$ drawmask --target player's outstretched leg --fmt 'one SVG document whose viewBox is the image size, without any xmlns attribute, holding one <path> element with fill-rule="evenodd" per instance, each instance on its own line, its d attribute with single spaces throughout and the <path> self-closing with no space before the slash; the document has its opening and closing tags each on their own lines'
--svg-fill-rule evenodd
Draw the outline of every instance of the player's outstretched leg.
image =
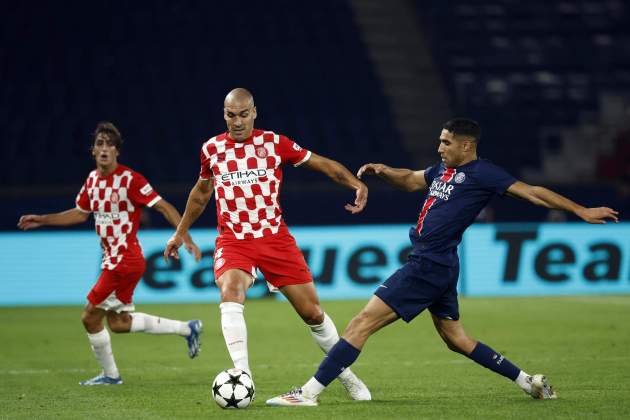
<svg viewBox="0 0 630 420">
<path fill-rule="evenodd" d="M 321 324 L 313 325 L 308 325 L 310 329 L 311 334 L 316 342 L 323 351 L 328 354 L 332 348 L 339 340 L 339 335 L 332 319 L 324 312 L 324 319 Z M 339 374 L 338 379 L 347 391 L 351 398 L 358 401 L 367 401 L 371 400 L 371 394 L 368 388 L 362 380 L 348 367 Z"/>
<path fill-rule="evenodd" d="M 343 336 L 330 350 L 320 365 L 315 375 L 300 388 L 267 400 L 266 404 L 272 406 L 316 406 L 318 396 L 336 377 L 353 364 L 358 357 L 367 339 L 375 332 L 398 319 L 398 315 L 377 296 L 373 296 L 364 309 L 356 316 L 352 320 L 346 329 Z"/>
<path fill-rule="evenodd" d="M 89 302 L 82 315 L 82 321 L 86 329 L 89 342 L 96 359 L 102 370 L 100 374 L 90 379 L 80 382 L 81 385 L 118 385 L 123 383 L 114 359 L 111 343 L 111 338 L 107 329 L 103 327 L 103 319 L 105 316 L 105 311 L 95 307 Z"/>
<path fill-rule="evenodd" d="M 342 337 L 333 347 L 323 360 L 320 365 L 315 375 L 304 385 L 300 388 L 294 389 L 286 393 L 267 400 L 266 404 L 270 406 L 314 406 L 318 405 L 317 399 L 320 393 L 342 372 L 355 362 L 361 351 L 349 343 Z"/>
<path fill-rule="evenodd" d="M 108 324 L 113 332 L 122 333 L 129 332 L 133 333 L 142 332 L 150 334 L 165 335 L 178 335 L 186 339 L 189 357 L 194 358 L 199 354 L 201 345 L 200 338 L 202 331 L 202 324 L 200 320 L 185 321 L 174 320 L 139 312 L 123 312 L 119 313 L 111 311 L 107 313 Z"/>
<path fill-rule="evenodd" d="M 536 399 L 553 399 L 558 398 L 552 386 L 548 384 L 545 376 L 540 374 L 531 376 L 516 366 L 502 355 L 483 343 L 472 339 L 466 335 L 460 322 L 456 320 L 442 319 L 432 314 L 434 324 L 438 332 L 450 350 L 457 352 L 466 356 L 480 365 L 513 381 L 527 394 Z"/>
<path fill-rule="evenodd" d="M 313 282 L 308 283 L 283 286 L 281 289 L 282 293 L 287 297 L 296 311 L 309 327 L 312 337 L 324 353 L 328 354 L 331 349 L 339 340 L 339 336 L 335 325 L 332 319 L 327 314 L 323 312 L 319 304 L 319 300 Z M 338 378 L 353 400 L 366 401 L 371 399 L 371 394 L 367 386 L 358 377 L 352 370 L 348 368 L 341 372 Z"/>
</svg>

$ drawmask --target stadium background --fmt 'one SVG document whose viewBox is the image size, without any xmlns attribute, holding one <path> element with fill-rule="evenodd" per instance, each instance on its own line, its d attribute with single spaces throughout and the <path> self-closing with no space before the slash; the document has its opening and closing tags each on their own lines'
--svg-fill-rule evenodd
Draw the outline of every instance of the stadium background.
<svg viewBox="0 0 630 420">
<path fill-rule="evenodd" d="M 67 276 L 68 299 L 33 299 L 33 303 L 78 303 L 98 265 L 97 245 L 86 243 L 80 252 L 46 244 L 44 255 L 54 264 L 73 254 L 73 274 L 55 273 L 35 249 L 43 249 L 42 237 L 58 245 L 61 233 L 13 235 L 19 214 L 56 212 L 71 207 L 77 191 L 94 164 L 89 155 L 90 134 L 98 120 L 112 120 L 126 139 L 120 160 L 144 174 L 164 197 L 183 210 L 187 195 L 197 176 L 200 144 L 223 129 L 222 101 L 227 91 L 240 85 L 253 91 L 259 111 L 257 126 L 286 134 L 306 148 L 339 161 L 354 171 L 364 162 L 377 161 L 400 167 L 423 168 L 435 162 L 440 124 L 454 116 L 472 117 L 482 123 L 481 153 L 526 182 L 546 185 L 588 206 L 606 205 L 621 211 L 622 221 L 630 206 L 630 11 L 623 1 L 457 1 L 322 1 L 307 9 L 298 1 L 218 3 L 198 1 L 174 2 L 67 2 L 63 8 L 52 2 L 4 4 L 8 18 L 1 31 L 0 135 L 3 144 L 0 228 L 7 252 L 2 256 L 4 304 L 29 303 L 30 295 L 15 285 L 29 289 L 37 278 L 45 287 L 51 274 Z M 560 228 L 576 217 L 509 199 L 496 199 L 480 216 L 479 223 L 557 223 L 554 237 L 524 241 L 525 262 L 516 271 L 535 265 L 538 253 L 552 242 L 562 245 L 544 254 L 552 277 L 566 273 L 569 279 L 551 280 L 550 293 L 629 291 L 627 226 L 620 226 L 616 236 L 597 226 L 581 226 L 573 237 Z M 310 257 L 327 256 L 323 243 L 334 234 L 324 226 L 351 226 L 356 232 L 373 227 L 371 237 L 360 243 L 351 235 L 333 246 L 377 247 L 390 239 L 395 228 L 402 251 L 407 237 L 398 225 L 413 225 L 423 196 L 399 192 L 377 180 L 369 180 L 370 198 L 367 210 L 354 217 L 342 208 L 353 196 L 317 173 L 287 167 L 281 203 L 289 226 L 319 226 Z M 478 274 L 481 266 L 506 266 L 510 241 L 500 239 L 505 225 L 497 224 L 497 233 L 483 239 L 469 232 L 466 243 L 485 252 L 485 258 L 463 260 Z M 374 285 L 395 268 L 400 258 L 369 250 L 356 258 L 357 267 Z M 210 256 L 215 221 L 212 205 L 195 225 L 202 247 Z M 146 210 L 143 230 L 169 228 L 158 213 Z M 144 240 L 148 254 L 158 252 L 169 232 L 165 230 L 152 241 Z M 603 258 L 594 280 L 585 278 L 584 267 Z M 523 281 L 546 283 L 536 270 Z M 349 273 L 340 270 L 330 282 L 345 282 Z M 41 269 L 21 270 L 25 258 Z M 200 290 L 213 288 L 207 272 Z M 523 288 L 522 293 L 545 294 L 534 289 Z M 168 287 L 158 300 L 169 301 Z M 92 230 L 88 223 L 72 229 Z M 213 263 L 209 255 L 199 267 Z M 610 243 L 614 249 L 591 246 Z M 538 229 L 521 225 L 521 232 Z M 355 296 L 341 291 L 338 298 Z"/>
<path fill-rule="evenodd" d="M 211 264 L 215 220 L 212 202 L 193 232 L 206 256 L 198 265 L 185 255 L 181 265 L 164 265 L 158 256 L 170 231 L 156 212 L 146 211 L 140 237 L 151 263 L 137 294 L 138 310 L 176 319 L 202 318 L 205 328 L 202 358 L 188 361 L 181 339 L 138 334 L 113 336 L 114 351 L 125 378 L 126 386 L 87 390 L 76 383 L 97 372 L 79 317 L 84 297 L 98 272 L 100 251 L 91 222 L 68 229 L 45 228 L 35 232 L 17 232 L 16 224 L 20 214 L 56 212 L 72 207 L 76 193 L 94 164 L 89 155 L 90 135 L 98 121 L 112 120 L 126 139 L 120 161 L 143 173 L 163 196 L 182 210 L 189 190 L 197 178 L 199 147 L 208 137 L 223 130 L 222 100 L 231 87 L 244 86 L 254 93 L 259 113 L 257 126 L 284 133 L 315 152 L 341 161 L 354 171 L 367 160 L 420 169 L 436 161 L 437 138 L 442 122 L 456 115 L 478 119 L 484 129 L 479 152 L 526 182 L 546 185 L 588 206 L 607 205 L 621 211 L 622 224 L 591 227 L 570 216 L 509 199 L 496 199 L 464 237 L 462 256 L 461 303 L 466 328 L 527 369 L 547 374 L 561 396 L 550 404 L 532 402 L 503 379 L 446 350 L 425 314 L 410 326 L 399 322 L 375 335 L 354 367 L 370 387 L 376 401 L 352 404 L 338 384 L 331 385 L 317 411 L 299 413 L 301 418 L 523 418 L 630 418 L 630 373 L 628 316 L 630 304 L 630 224 L 625 222 L 630 206 L 630 6 L 624 0 L 468 0 L 454 1 L 400 0 L 238 1 L 69 1 L 3 2 L 0 37 L 0 325 L 0 418 L 196 418 L 221 415 L 208 396 L 212 377 L 230 364 L 221 331 Z M 415 222 L 423 196 L 396 191 L 375 179 L 369 179 L 370 199 L 365 212 L 351 217 L 342 206 L 353 197 L 319 174 L 287 167 L 282 199 L 285 216 L 310 263 L 323 299 L 323 304 L 341 329 L 362 306 L 376 285 L 397 267 L 407 248 L 406 229 Z M 246 311 L 252 364 L 259 399 L 238 418 L 271 418 L 264 400 L 309 377 L 322 356 L 289 305 L 270 299 L 249 299 Z M 267 296 L 263 282 L 257 282 L 249 297 Z M 273 418 L 295 418 L 294 412 L 273 411 Z"/>
</svg>

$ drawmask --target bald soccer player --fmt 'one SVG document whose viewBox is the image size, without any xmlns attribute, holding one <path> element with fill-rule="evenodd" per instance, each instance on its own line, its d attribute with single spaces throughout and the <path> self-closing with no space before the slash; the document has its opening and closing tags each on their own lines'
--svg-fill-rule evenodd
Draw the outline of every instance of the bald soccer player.
<svg viewBox="0 0 630 420">
<path fill-rule="evenodd" d="M 286 163 L 322 172 L 338 184 L 355 191 L 354 204 L 346 204 L 345 209 L 354 214 L 361 212 L 366 205 L 368 192 L 367 187 L 341 164 L 304 149 L 286 136 L 269 131 L 254 128 L 257 111 L 252 94 L 242 87 L 230 91 L 224 102 L 224 117 L 228 131 L 211 138 L 202 145 L 200 177 L 190 193 L 184 214 L 174 234 L 168 242 L 164 254 L 166 258 L 178 258 L 178 250 L 192 225 L 203 212 L 214 191 L 217 211 L 217 236 L 214 258 L 214 271 L 216 282 L 221 292 L 221 322 L 225 342 L 235 367 L 251 374 L 248 357 L 247 334 L 244 312 L 246 292 L 256 279 L 256 269 L 262 272 L 270 290 L 284 295 L 307 325 L 320 348 L 327 353 L 340 338 L 332 319 L 321 309 L 311 273 L 301 252 L 283 219 L 278 197 L 282 180 L 282 165 Z M 371 400 L 371 395 L 367 387 L 349 368 L 339 375 L 340 381 L 354 400 Z"/>
</svg>

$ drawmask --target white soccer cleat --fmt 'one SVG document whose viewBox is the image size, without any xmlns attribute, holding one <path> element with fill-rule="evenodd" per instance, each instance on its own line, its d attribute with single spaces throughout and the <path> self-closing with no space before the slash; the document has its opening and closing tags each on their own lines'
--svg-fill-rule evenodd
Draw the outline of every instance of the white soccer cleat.
<svg viewBox="0 0 630 420">
<path fill-rule="evenodd" d="M 359 379 L 355 373 L 346 368 L 338 378 L 349 394 L 353 400 L 360 401 L 369 401 L 372 399 L 371 394 L 364 382 Z"/>
<path fill-rule="evenodd" d="M 266 401 L 266 405 L 271 406 L 318 406 L 317 397 L 310 398 L 304 395 L 301 388 L 296 388 L 286 393 L 275 397 L 274 397 Z"/>
<path fill-rule="evenodd" d="M 535 399 L 556 399 L 557 395 L 553 389 L 553 388 L 548 382 L 545 376 L 541 374 L 537 374 L 526 378 L 531 385 L 531 389 L 528 394 Z"/>
</svg>

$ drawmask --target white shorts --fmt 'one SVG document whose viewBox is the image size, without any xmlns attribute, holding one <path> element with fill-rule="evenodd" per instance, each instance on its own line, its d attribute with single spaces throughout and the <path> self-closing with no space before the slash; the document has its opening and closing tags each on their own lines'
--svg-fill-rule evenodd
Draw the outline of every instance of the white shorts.
<svg viewBox="0 0 630 420">
<path fill-rule="evenodd" d="M 113 291 L 105 300 L 95 307 L 108 311 L 113 311 L 117 313 L 126 312 L 131 312 L 135 311 L 135 307 L 133 303 L 126 304 L 120 301 L 116 295 Z"/>
</svg>

